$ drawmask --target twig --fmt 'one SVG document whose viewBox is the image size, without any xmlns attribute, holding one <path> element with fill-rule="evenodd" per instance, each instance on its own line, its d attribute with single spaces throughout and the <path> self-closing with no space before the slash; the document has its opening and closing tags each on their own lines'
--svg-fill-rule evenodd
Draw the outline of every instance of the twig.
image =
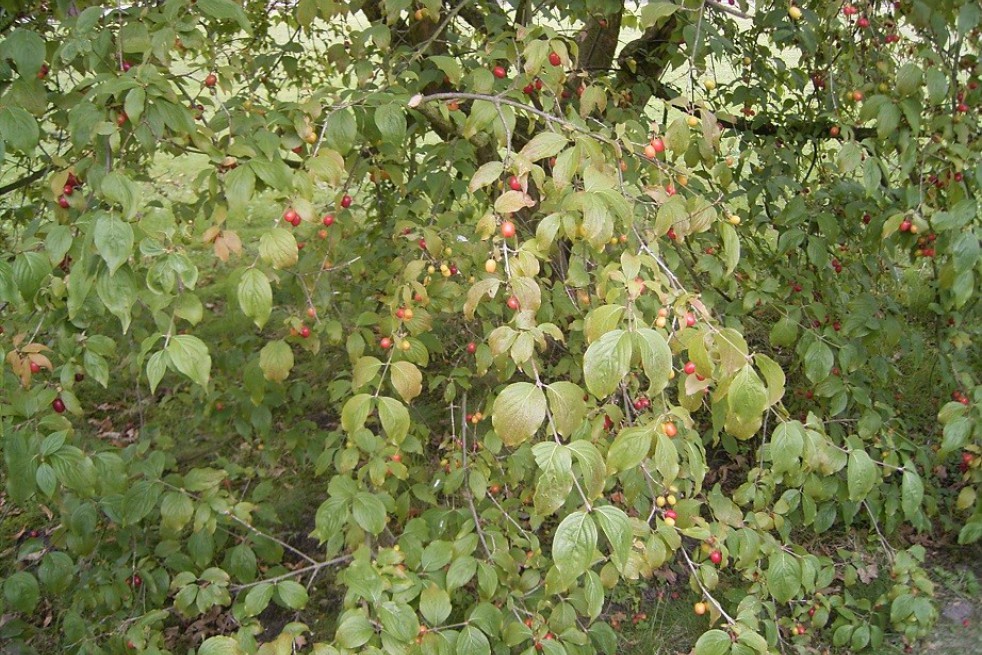
<svg viewBox="0 0 982 655">
<path fill-rule="evenodd" d="M 698 575 L 694 564 L 683 546 L 679 550 L 685 560 L 687 565 L 691 572 L 693 578 L 700 588 L 705 598 L 710 601 L 720 614 L 731 626 L 737 622 L 723 609 L 721 605 L 703 584 Z"/>
<path fill-rule="evenodd" d="M 333 559 L 321 562 L 316 562 L 312 565 L 270 578 L 239 585 L 232 585 L 229 587 L 230 591 L 237 592 L 266 583 L 270 584 L 296 577 L 303 575 L 309 572 L 318 572 L 324 568 L 344 563 L 352 559 L 352 555 L 344 555 Z"/>
</svg>

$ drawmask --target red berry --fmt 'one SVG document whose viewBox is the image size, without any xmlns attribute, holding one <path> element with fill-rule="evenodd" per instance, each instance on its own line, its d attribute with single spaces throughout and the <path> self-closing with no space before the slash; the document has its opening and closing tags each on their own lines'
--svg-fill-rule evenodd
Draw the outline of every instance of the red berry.
<svg viewBox="0 0 982 655">
<path fill-rule="evenodd" d="M 511 189 L 516 191 L 521 190 L 522 186 L 521 180 L 516 176 L 511 176 L 509 179 L 509 186 Z"/>
<path fill-rule="evenodd" d="M 499 79 L 504 79 L 507 73 L 506 68 L 500 65 L 496 65 L 492 70 L 493 76 Z"/>
<path fill-rule="evenodd" d="M 420 249 L 426 250 L 427 246 L 425 239 L 422 238 L 418 240 L 418 245 Z"/>
<path fill-rule="evenodd" d="M 128 121 L 128 116 L 125 111 L 121 111 L 118 115 L 116 121 L 118 126 L 122 126 Z"/>
<path fill-rule="evenodd" d="M 676 519 L 678 514 L 674 511 L 676 510 L 669 509 L 664 512 L 664 516 L 667 518 Z"/>
<path fill-rule="evenodd" d="M 537 90 L 541 90 L 543 87 L 543 83 L 541 79 L 536 78 L 534 82 L 535 88 Z"/>
<path fill-rule="evenodd" d="M 343 208 L 347 208 L 351 206 L 352 202 L 352 196 L 345 194 L 342 198 L 339 205 Z"/>
<path fill-rule="evenodd" d="M 307 338 L 311 335 L 311 331 L 309 327 L 308 326 L 304 326 L 300 329 L 299 333 L 302 338 Z"/>
<path fill-rule="evenodd" d="M 534 93 L 535 89 L 533 83 L 530 83 L 523 87 L 523 92 L 527 95 L 531 95 Z"/>
<path fill-rule="evenodd" d="M 31 361 L 29 365 L 30 370 L 32 374 L 36 374 L 40 372 L 42 370 L 41 369 L 40 365 L 33 361 Z"/>
<path fill-rule="evenodd" d="M 659 137 L 651 139 L 651 144 L 656 153 L 663 153 L 665 150 L 665 145 L 663 139 Z"/>
<path fill-rule="evenodd" d="M 467 352 L 470 354 L 474 354 L 476 351 L 477 345 L 473 342 L 469 342 L 466 347 Z"/>
<path fill-rule="evenodd" d="M 515 296 L 510 296 L 506 303 L 509 309 L 511 309 L 514 311 L 519 309 L 520 305 L 518 298 Z"/>
<path fill-rule="evenodd" d="M 687 327 L 692 327 L 696 324 L 697 320 L 695 316 L 692 312 L 687 312 L 685 315 L 685 323 Z"/>
<path fill-rule="evenodd" d="M 710 558 L 711 562 L 718 565 L 722 560 L 722 555 L 721 551 L 717 550 L 713 550 L 710 554 Z"/>
<path fill-rule="evenodd" d="M 299 224 L 300 218 L 296 211 L 292 209 L 289 209 L 284 212 L 283 217 L 284 221 L 291 224 L 295 226 Z"/>
<path fill-rule="evenodd" d="M 870 22 L 868 18 L 864 16 L 859 18 L 857 22 L 858 27 L 865 29 L 870 26 Z"/>
<path fill-rule="evenodd" d="M 561 63 L 561 58 L 559 54 L 555 52 L 551 52 L 549 55 L 549 62 L 554 66 L 559 66 Z"/>
<path fill-rule="evenodd" d="M 685 364 L 683 369 L 686 374 L 690 375 L 696 372 L 696 365 L 690 361 Z"/>
<path fill-rule="evenodd" d="M 204 86 L 208 88 L 213 88 L 217 83 L 218 77 L 213 73 L 209 73 L 211 74 L 207 75 L 204 81 Z"/>
<path fill-rule="evenodd" d="M 387 337 L 384 337 L 380 340 L 379 345 L 383 350 L 387 350 L 391 348 L 393 344 L 391 339 Z"/>
<path fill-rule="evenodd" d="M 514 224 L 510 221 L 504 221 L 500 227 L 501 235 L 506 238 L 510 238 L 514 236 L 516 232 L 516 228 Z"/>
<path fill-rule="evenodd" d="M 899 230 L 902 232 L 906 232 L 910 231 L 912 224 L 910 220 L 903 220 L 899 226 Z"/>
<path fill-rule="evenodd" d="M 125 72 L 129 71 L 132 66 L 129 62 L 124 60 L 121 65 L 121 68 L 123 72 Z"/>
<path fill-rule="evenodd" d="M 334 219 L 333 215 L 329 214 L 328 214 L 323 217 L 322 222 L 324 226 L 330 226 L 334 223 Z"/>
<path fill-rule="evenodd" d="M 64 412 L 66 408 L 64 401 L 60 398 L 55 398 L 52 402 L 52 407 L 55 412 L 60 414 Z"/>
<path fill-rule="evenodd" d="M 61 208 L 66 209 L 70 207 L 70 203 L 68 199 L 64 195 L 60 195 L 58 199 L 58 204 Z"/>
<path fill-rule="evenodd" d="M 74 186 L 70 184 L 66 184 L 63 188 L 63 195 L 68 196 L 72 195 L 72 194 L 74 190 Z"/>
</svg>

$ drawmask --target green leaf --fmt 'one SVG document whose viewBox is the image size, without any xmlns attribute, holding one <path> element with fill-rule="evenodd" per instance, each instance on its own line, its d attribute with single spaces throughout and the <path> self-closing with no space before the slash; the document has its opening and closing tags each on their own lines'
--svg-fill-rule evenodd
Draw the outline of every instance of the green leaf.
<svg viewBox="0 0 982 655">
<path fill-rule="evenodd" d="M 345 403 L 341 412 L 341 426 L 344 431 L 350 434 L 363 427 L 372 410 L 372 404 L 373 396 L 366 393 L 362 393 L 349 398 Z"/>
<path fill-rule="evenodd" d="M 211 367 L 211 359 L 207 345 L 197 337 L 190 335 L 173 335 L 167 344 L 166 351 L 174 367 L 193 381 L 203 387 L 207 386 L 209 380 Z"/>
<path fill-rule="evenodd" d="M 535 201 L 529 195 L 522 191 L 518 190 L 508 190 L 496 198 L 494 205 L 495 211 L 501 214 L 510 214 L 535 205 Z"/>
<path fill-rule="evenodd" d="M 446 582 L 447 590 L 452 591 L 457 588 L 461 588 L 469 583 L 476 573 L 477 567 L 477 562 L 473 556 L 465 555 L 454 560 L 447 571 Z"/>
<path fill-rule="evenodd" d="M 611 474 L 632 469 L 640 464 L 647 456 L 652 444 L 652 439 L 655 435 L 655 427 L 653 422 L 646 425 L 624 428 L 614 439 L 607 454 L 607 468 Z"/>
<path fill-rule="evenodd" d="M 21 77 L 29 79 L 36 76 L 45 60 L 46 52 L 45 42 L 35 31 L 28 29 L 14 29 L 0 44 L 0 59 L 7 58 L 13 61 Z"/>
<path fill-rule="evenodd" d="M 676 229 L 688 220 L 688 212 L 683 197 L 676 195 L 671 197 L 659 207 L 656 216 L 654 229 L 657 236 L 663 236 L 667 233 L 669 229 Z"/>
<path fill-rule="evenodd" d="M 545 419 L 547 406 L 546 399 L 542 389 L 530 383 L 518 382 L 508 386 L 496 397 L 492 410 L 492 424 L 495 431 L 506 445 L 515 446 L 525 441 L 537 431 Z"/>
<path fill-rule="evenodd" d="M 407 129 L 407 125 L 404 107 L 396 103 L 391 103 L 377 108 L 375 113 L 374 120 L 382 136 L 383 140 L 390 144 L 395 145 L 401 144 L 405 138 Z"/>
<path fill-rule="evenodd" d="M 923 80 L 922 72 L 919 66 L 913 62 L 908 62 L 901 66 L 896 75 L 896 82 L 897 92 L 902 96 L 907 96 L 912 95 L 917 92 L 921 85 Z"/>
<path fill-rule="evenodd" d="M 865 499 L 875 483 L 877 478 L 876 466 L 869 455 L 862 449 L 854 449 L 849 453 L 847 468 L 847 480 L 849 497 L 850 501 L 857 502 Z"/>
<path fill-rule="evenodd" d="M 360 492 L 355 495 L 352 505 L 352 514 L 356 523 L 366 531 L 374 535 L 381 533 L 385 526 L 386 512 L 385 506 L 377 496 L 367 492 Z"/>
<path fill-rule="evenodd" d="M 286 268 L 297 264 L 299 251 L 294 235 L 288 230 L 281 228 L 274 228 L 260 237 L 259 251 L 261 259 L 276 269 Z"/>
<path fill-rule="evenodd" d="M 910 520 L 919 515 L 924 494 L 924 489 L 922 480 L 914 468 L 911 462 L 906 463 L 902 477 L 901 490 L 901 502 L 902 508 L 905 518 Z"/>
<path fill-rule="evenodd" d="M 111 274 L 115 273 L 130 257 L 134 244 L 134 233 L 131 226 L 117 217 L 106 214 L 102 214 L 96 221 L 93 233 L 93 238 L 97 251 L 106 263 Z"/>
<path fill-rule="evenodd" d="M 634 349 L 640 353 L 642 366 L 649 381 L 647 393 L 650 397 L 660 393 L 668 386 L 672 372 L 672 355 L 671 350 L 663 336 L 654 330 L 647 328 L 642 328 L 637 330 L 634 340 Z"/>
<path fill-rule="evenodd" d="M 645 28 L 653 26 L 661 20 L 672 15 L 679 7 L 676 3 L 664 0 L 650 1 L 641 8 L 641 26 Z"/>
<path fill-rule="evenodd" d="M 802 589 L 801 566 L 797 558 L 783 550 L 779 551 L 770 556 L 766 578 L 768 590 L 776 602 L 785 603 L 796 597 Z"/>
<path fill-rule="evenodd" d="M 455 648 L 455 655 L 491 655 L 491 646 L 486 636 L 474 626 L 466 626 L 457 637 Z"/>
<path fill-rule="evenodd" d="M 415 613 L 409 605 L 399 602 L 387 601 L 382 603 L 378 610 L 378 614 L 381 622 L 383 631 L 400 642 L 408 642 L 414 639 L 419 633 L 419 623 Z"/>
<path fill-rule="evenodd" d="M 262 583 L 249 590 L 244 601 L 244 609 L 246 616 L 256 616 L 265 610 L 271 601 L 274 594 L 274 586 L 269 583 Z"/>
<path fill-rule="evenodd" d="M 725 631 L 714 629 L 703 633 L 696 642 L 692 655 L 726 655 L 730 652 L 731 644 L 731 638 Z"/>
<path fill-rule="evenodd" d="M 357 123 L 353 114 L 350 109 L 340 109 L 331 113 L 327 119 L 324 142 L 329 148 L 345 155 L 350 151 L 357 136 Z"/>
<path fill-rule="evenodd" d="M 252 268 L 245 271 L 240 280 L 237 291 L 238 300 L 243 313 L 254 321 L 257 327 L 261 329 L 269 318 L 272 308 L 272 288 L 266 275 L 258 269 Z"/>
<path fill-rule="evenodd" d="M 268 343 L 260 352 L 260 367 L 266 379 L 275 382 L 282 382 L 288 377 L 294 364 L 294 355 L 289 345 L 284 340 L 276 340 Z"/>
<path fill-rule="evenodd" d="M 244 651 L 239 646 L 237 641 L 231 637 L 221 636 L 214 636 L 205 640 L 197 651 L 197 655 L 244 655 Z"/>
<path fill-rule="evenodd" d="M 594 552 L 597 546 L 598 535 L 596 525 L 590 515 L 581 510 L 567 515 L 557 528 L 554 536 L 552 548 L 553 560 L 565 580 L 570 583 L 587 570 L 592 562 Z"/>
<path fill-rule="evenodd" d="M 580 467 L 580 473 L 584 483 L 584 491 L 590 500 L 597 498 L 602 494 L 606 483 L 606 470 L 604 460 L 600 452 L 594 444 L 586 440 L 576 440 L 568 444 L 567 448 L 576 459 Z"/>
<path fill-rule="evenodd" d="M 338 626 L 336 634 L 336 638 L 339 645 L 344 648 L 353 649 L 362 646 L 370 640 L 375 633 L 372 623 L 364 615 L 353 613 L 348 613 L 341 621 Z"/>
<path fill-rule="evenodd" d="M 588 343 L 592 343 L 605 334 L 616 329 L 626 309 L 623 305 L 603 305 L 589 312 L 584 321 L 583 326 L 584 335 Z"/>
<path fill-rule="evenodd" d="M 29 155 L 38 143 L 40 132 L 38 125 L 34 117 L 22 108 L 14 106 L 15 107 L 0 107 L 0 134 L 2 138 L 0 144 L 5 143 L 14 149 Z"/>
<path fill-rule="evenodd" d="M 374 379 L 383 364 L 378 358 L 369 356 L 363 356 L 357 361 L 352 372 L 352 390 L 357 391 L 361 389 Z"/>
<path fill-rule="evenodd" d="M 418 368 L 412 363 L 404 361 L 399 361 L 392 364 L 390 368 L 390 380 L 393 387 L 406 403 L 410 403 L 415 398 L 422 392 L 422 375 Z"/>
<path fill-rule="evenodd" d="M 468 187 L 469 191 L 473 193 L 475 191 L 491 184 L 499 180 L 505 167 L 501 161 L 491 161 L 482 165 L 471 177 Z"/>
<path fill-rule="evenodd" d="M 305 587 L 299 583 L 293 580 L 285 580 L 276 584 L 275 590 L 283 604 L 290 609 L 299 610 L 304 608 L 308 601 L 308 595 Z"/>
<path fill-rule="evenodd" d="M 680 467 L 679 460 L 680 458 L 678 450 L 673 440 L 659 433 L 655 433 L 655 446 L 654 459 L 655 469 L 661 474 L 663 483 L 669 484 L 677 478 L 679 473 Z"/>
<path fill-rule="evenodd" d="M 727 392 L 727 410 L 725 430 L 738 439 L 748 439 L 754 436 L 762 423 L 762 415 L 767 405 L 767 392 L 752 366 L 748 364 L 741 369 L 735 376 Z"/>
<path fill-rule="evenodd" d="M 533 162 L 543 159 L 555 156 L 568 144 L 568 139 L 564 136 L 555 132 L 540 132 L 529 141 L 518 154 Z"/>
<path fill-rule="evenodd" d="M 899 107 L 892 103 L 885 103 L 880 108 L 877 117 L 877 135 L 881 140 L 885 140 L 896 131 L 900 121 L 901 115 Z"/>
<path fill-rule="evenodd" d="M 244 211 L 255 192 L 255 174 L 250 166 L 238 166 L 225 174 L 225 196 L 231 213 L 236 214 Z"/>
<path fill-rule="evenodd" d="M 160 487 L 147 480 L 140 480 L 127 489 L 124 495 L 122 507 L 124 523 L 128 525 L 136 525 L 155 508 L 160 495 Z"/>
<path fill-rule="evenodd" d="M 800 422 L 796 421 L 780 423 L 773 432 L 770 450 L 774 473 L 779 473 L 787 471 L 796 471 L 800 464 L 800 458 L 803 452 L 805 435 L 804 428 Z"/>
<path fill-rule="evenodd" d="M 410 425 L 410 416 L 407 408 L 400 402 L 393 398 L 383 396 L 378 398 L 378 403 L 379 415 L 382 426 L 390 440 L 396 444 L 400 444 L 405 438 L 408 432 Z"/>
<path fill-rule="evenodd" d="M 633 533 L 630 521 L 626 513 L 614 506 L 608 505 L 595 508 L 592 514 L 611 545 L 611 558 L 618 570 L 624 574 L 633 542 Z"/>
<path fill-rule="evenodd" d="M 804 366 L 806 377 L 812 382 L 817 384 L 827 378 L 831 372 L 832 367 L 834 363 L 834 355 L 830 347 L 823 342 L 816 340 L 809 347 L 805 353 L 804 358 Z"/>
<path fill-rule="evenodd" d="M 584 379 L 588 390 L 597 398 L 605 398 L 615 391 L 630 369 L 630 364 L 633 352 L 631 334 L 622 330 L 615 330 L 605 334 L 589 346 L 583 358 Z"/>
<path fill-rule="evenodd" d="M 4 582 L 3 587 L 4 597 L 12 610 L 26 614 L 29 614 L 35 610 L 40 600 L 40 589 L 37 579 L 27 571 L 20 571 L 10 575 Z"/>
<path fill-rule="evenodd" d="M 193 504 L 190 498 L 186 494 L 175 491 L 171 491 L 164 494 L 160 507 L 161 521 L 164 526 L 173 531 L 179 531 L 190 522 L 193 515 Z"/>
<path fill-rule="evenodd" d="M 102 180 L 100 187 L 101 192 L 106 199 L 122 206 L 126 220 L 131 220 L 142 207 L 140 188 L 127 177 L 121 173 L 115 171 L 106 175 Z M 130 228 L 130 249 L 132 246 L 132 232 Z"/>
<path fill-rule="evenodd" d="M 444 622 L 451 613 L 452 609 L 449 593 L 434 583 L 430 583 L 422 592 L 420 596 L 419 606 L 420 612 L 430 625 L 438 625 Z"/>
<path fill-rule="evenodd" d="M 151 392 L 154 393 L 161 380 L 169 367 L 170 359 L 165 351 L 158 351 L 149 358 L 146 367 L 148 380 Z"/>
<path fill-rule="evenodd" d="M 850 141 L 844 143 L 837 156 L 837 163 L 840 173 L 849 173 L 859 167 L 862 162 L 862 149 L 854 142 Z"/>
<path fill-rule="evenodd" d="M 241 6 L 230 0 L 197 0 L 195 5 L 198 10 L 211 17 L 221 20 L 228 20 L 236 22 L 247 35 L 252 33 L 249 21 Z"/>
<path fill-rule="evenodd" d="M 741 254 L 741 247 L 739 238 L 735 227 L 727 222 L 719 222 L 718 227 L 722 241 L 724 262 L 726 266 L 725 273 L 727 275 L 731 274 L 735 269 L 739 262 Z"/>
<path fill-rule="evenodd" d="M 754 362 L 763 375 L 767 388 L 768 401 L 767 402 L 768 406 L 772 406 L 781 400 L 784 395 L 785 391 L 786 376 L 779 364 L 769 357 L 762 354 L 758 353 L 754 355 Z"/>
<path fill-rule="evenodd" d="M 580 427 L 587 410 L 586 404 L 583 399 L 584 392 L 578 385 L 567 381 L 560 381 L 546 385 L 546 393 L 549 403 L 549 408 L 559 434 L 568 438 L 574 431 Z"/>
</svg>

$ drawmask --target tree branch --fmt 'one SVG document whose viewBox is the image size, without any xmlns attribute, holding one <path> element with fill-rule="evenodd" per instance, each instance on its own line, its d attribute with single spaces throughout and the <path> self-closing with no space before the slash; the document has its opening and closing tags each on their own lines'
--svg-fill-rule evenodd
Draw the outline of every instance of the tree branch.
<svg viewBox="0 0 982 655">
<path fill-rule="evenodd" d="M 44 176 L 51 168 L 51 166 L 45 166 L 21 178 L 1 187 L 0 188 L 0 196 L 6 195 L 6 194 L 27 186 Z"/>
</svg>

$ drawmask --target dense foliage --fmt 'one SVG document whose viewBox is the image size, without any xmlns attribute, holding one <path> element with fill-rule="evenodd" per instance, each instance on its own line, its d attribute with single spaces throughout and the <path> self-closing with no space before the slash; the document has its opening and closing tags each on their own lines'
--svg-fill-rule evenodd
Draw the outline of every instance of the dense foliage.
<svg viewBox="0 0 982 655">
<path fill-rule="evenodd" d="M 0 1 L 0 448 L 3 458 L 2 517 L 25 512 L 37 522 L 0 542 L 0 647 L 20 652 L 374 653 L 614 653 L 618 645 L 608 601 L 667 570 L 707 617 L 697 655 L 803 652 L 818 642 L 860 650 L 888 639 L 916 641 L 936 620 L 924 544 L 976 542 L 982 537 L 979 306 L 982 164 L 980 10 L 977 0 L 740 1 L 504 0 L 143 1 L 114 7 L 86 0 Z M 282 532 L 272 499 L 293 486 L 304 490 L 309 535 Z M 288 620 L 324 587 L 337 591 L 315 630 Z"/>
</svg>

